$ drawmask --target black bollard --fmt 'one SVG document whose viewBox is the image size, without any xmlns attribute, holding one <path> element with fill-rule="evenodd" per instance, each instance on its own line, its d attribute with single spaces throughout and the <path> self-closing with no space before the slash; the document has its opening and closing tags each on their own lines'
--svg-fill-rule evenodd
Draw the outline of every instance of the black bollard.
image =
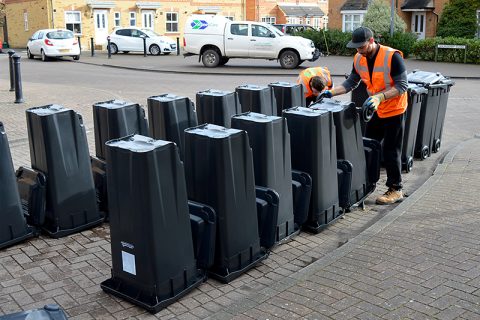
<svg viewBox="0 0 480 320">
<path fill-rule="evenodd" d="M 15 51 L 14 50 L 10 50 L 8 51 L 9 59 L 9 64 L 10 82 L 10 87 L 9 91 L 13 91 L 15 90 L 14 85 L 14 78 L 13 61 L 12 57 L 15 53 Z"/>
<path fill-rule="evenodd" d="M 82 51 L 81 42 L 81 37 L 79 36 L 76 38 L 78 39 L 78 43 L 80 51 L 80 56 Z"/>
<path fill-rule="evenodd" d="M 91 53 L 92 58 L 94 55 L 94 39 L 93 37 L 89 39 L 92 41 L 90 41 Z"/>
<path fill-rule="evenodd" d="M 145 58 L 147 55 L 147 50 L 146 41 L 146 37 L 144 36 L 142 37 L 143 39 L 144 55 Z"/>
<path fill-rule="evenodd" d="M 111 39 L 110 41 L 110 36 L 108 36 L 107 39 L 107 47 L 108 59 L 112 58 L 111 57 L 111 50 L 110 43 Z"/>
<path fill-rule="evenodd" d="M 12 55 L 14 68 L 15 86 L 15 103 L 24 103 L 23 94 L 21 80 L 20 63 L 20 59 L 21 57 L 17 54 Z"/>
<path fill-rule="evenodd" d="M 180 55 L 180 48 L 179 37 L 176 38 L 177 46 L 177 55 Z"/>
</svg>

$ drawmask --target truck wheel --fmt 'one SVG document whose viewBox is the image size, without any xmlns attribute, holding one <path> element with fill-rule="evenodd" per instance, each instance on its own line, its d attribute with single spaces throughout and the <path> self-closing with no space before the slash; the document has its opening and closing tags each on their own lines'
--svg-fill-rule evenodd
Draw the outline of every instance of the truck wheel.
<svg viewBox="0 0 480 320">
<path fill-rule="evenodd" d="M 283 69 L 293 69 L 297 67 L 299 63 L 299 58 L 297 53 L 293 51 L 289 50 L 285 50 L 280 56 L 280 63 Z"/>
<path fill-rule="evenodd" d="M 220 63 L 220 57 L 219 53 L 215 50 L 211 49 L 209 49 L 205 51 L 202 56 L 202 61 L 205 67 L 213 68 L 218 66 Z"/>
</svg>

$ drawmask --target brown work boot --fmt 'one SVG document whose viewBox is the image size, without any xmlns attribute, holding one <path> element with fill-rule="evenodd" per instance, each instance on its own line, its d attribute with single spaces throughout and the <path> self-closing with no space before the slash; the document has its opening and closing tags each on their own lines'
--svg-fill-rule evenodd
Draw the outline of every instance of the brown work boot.
<svg viewBox="0 0 480 320">
<path fill-rule="evenodd" d="M 376 199 L 376 203 L 381 205 L 392 204 L 403 200 L 403 194 L 402 190 L 397 190 L 390 188 L 385 192 L 385 194 L 381 196 L 380 196 Z"/>
</svg>

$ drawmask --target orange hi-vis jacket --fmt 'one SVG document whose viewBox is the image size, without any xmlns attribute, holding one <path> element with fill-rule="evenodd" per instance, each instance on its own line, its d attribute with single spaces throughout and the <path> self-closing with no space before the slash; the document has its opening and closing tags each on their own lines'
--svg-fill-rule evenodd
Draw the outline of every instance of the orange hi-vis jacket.
<svg viewBox="0 0 480 320">
<path fill-rule="evenodd" d="M 332 87 L 332 82 L 330 72 L 327 67 L 311 67 L 313 68 L 308 68 L 302 71 L 299 75 L 297 79 L 297 83 L 303 85 L 305 90 L 305 98 L 312 96 L 313 96 L 313 94 L 309 84 L 311 78 L 315 76 L 319 76 L 323 77 L 326 81 L 326 87 L 329 89 L 333 88 Z"/>
<path fill-rule="evenodd" d="M 354 56 L 354 67 L 367 87 L 367 91 L 370 96 L 387 91 L 394 86 L 394 82 L 390 75 L 392 57 L 395 52 L 399 52 L 403 58 L 403 54 L 401 51 L 393 49 L 389 47 L 380 45 L 379 51 L 376 57 L 371 79 L 369 74 L 367 58 L 358 53 Z M 407 93 L 406 92 L 398 96 L 385 100 L 378 105 L 377 113 L 379 118 L 385 118 L 395 116 L 404 113 L 407 107 L 408 103 Z"/>
</svg>

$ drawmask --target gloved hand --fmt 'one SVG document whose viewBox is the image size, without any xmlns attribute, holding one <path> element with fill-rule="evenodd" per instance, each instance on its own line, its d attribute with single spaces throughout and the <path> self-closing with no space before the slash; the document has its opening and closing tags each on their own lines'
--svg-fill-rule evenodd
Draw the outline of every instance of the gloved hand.
<svg viewBox="0 0 480 320">
<path fill-rule="evenodd" d="M 331 98 L 335 95 L 334 94 L 333 90 L 326 90 L 322 92 L 323 96 L 323 97 L 327 98 Z"/>
<path fill-rule="evenodd" d="M 382 93 L 381 93 L 369 97 L 366 101 L 365 104 L 368 108 L 371 108 L 375 110 L 376 111 L 381 102 L 383 102 L 385 99 L 385 95 Z"/>
</svg>

